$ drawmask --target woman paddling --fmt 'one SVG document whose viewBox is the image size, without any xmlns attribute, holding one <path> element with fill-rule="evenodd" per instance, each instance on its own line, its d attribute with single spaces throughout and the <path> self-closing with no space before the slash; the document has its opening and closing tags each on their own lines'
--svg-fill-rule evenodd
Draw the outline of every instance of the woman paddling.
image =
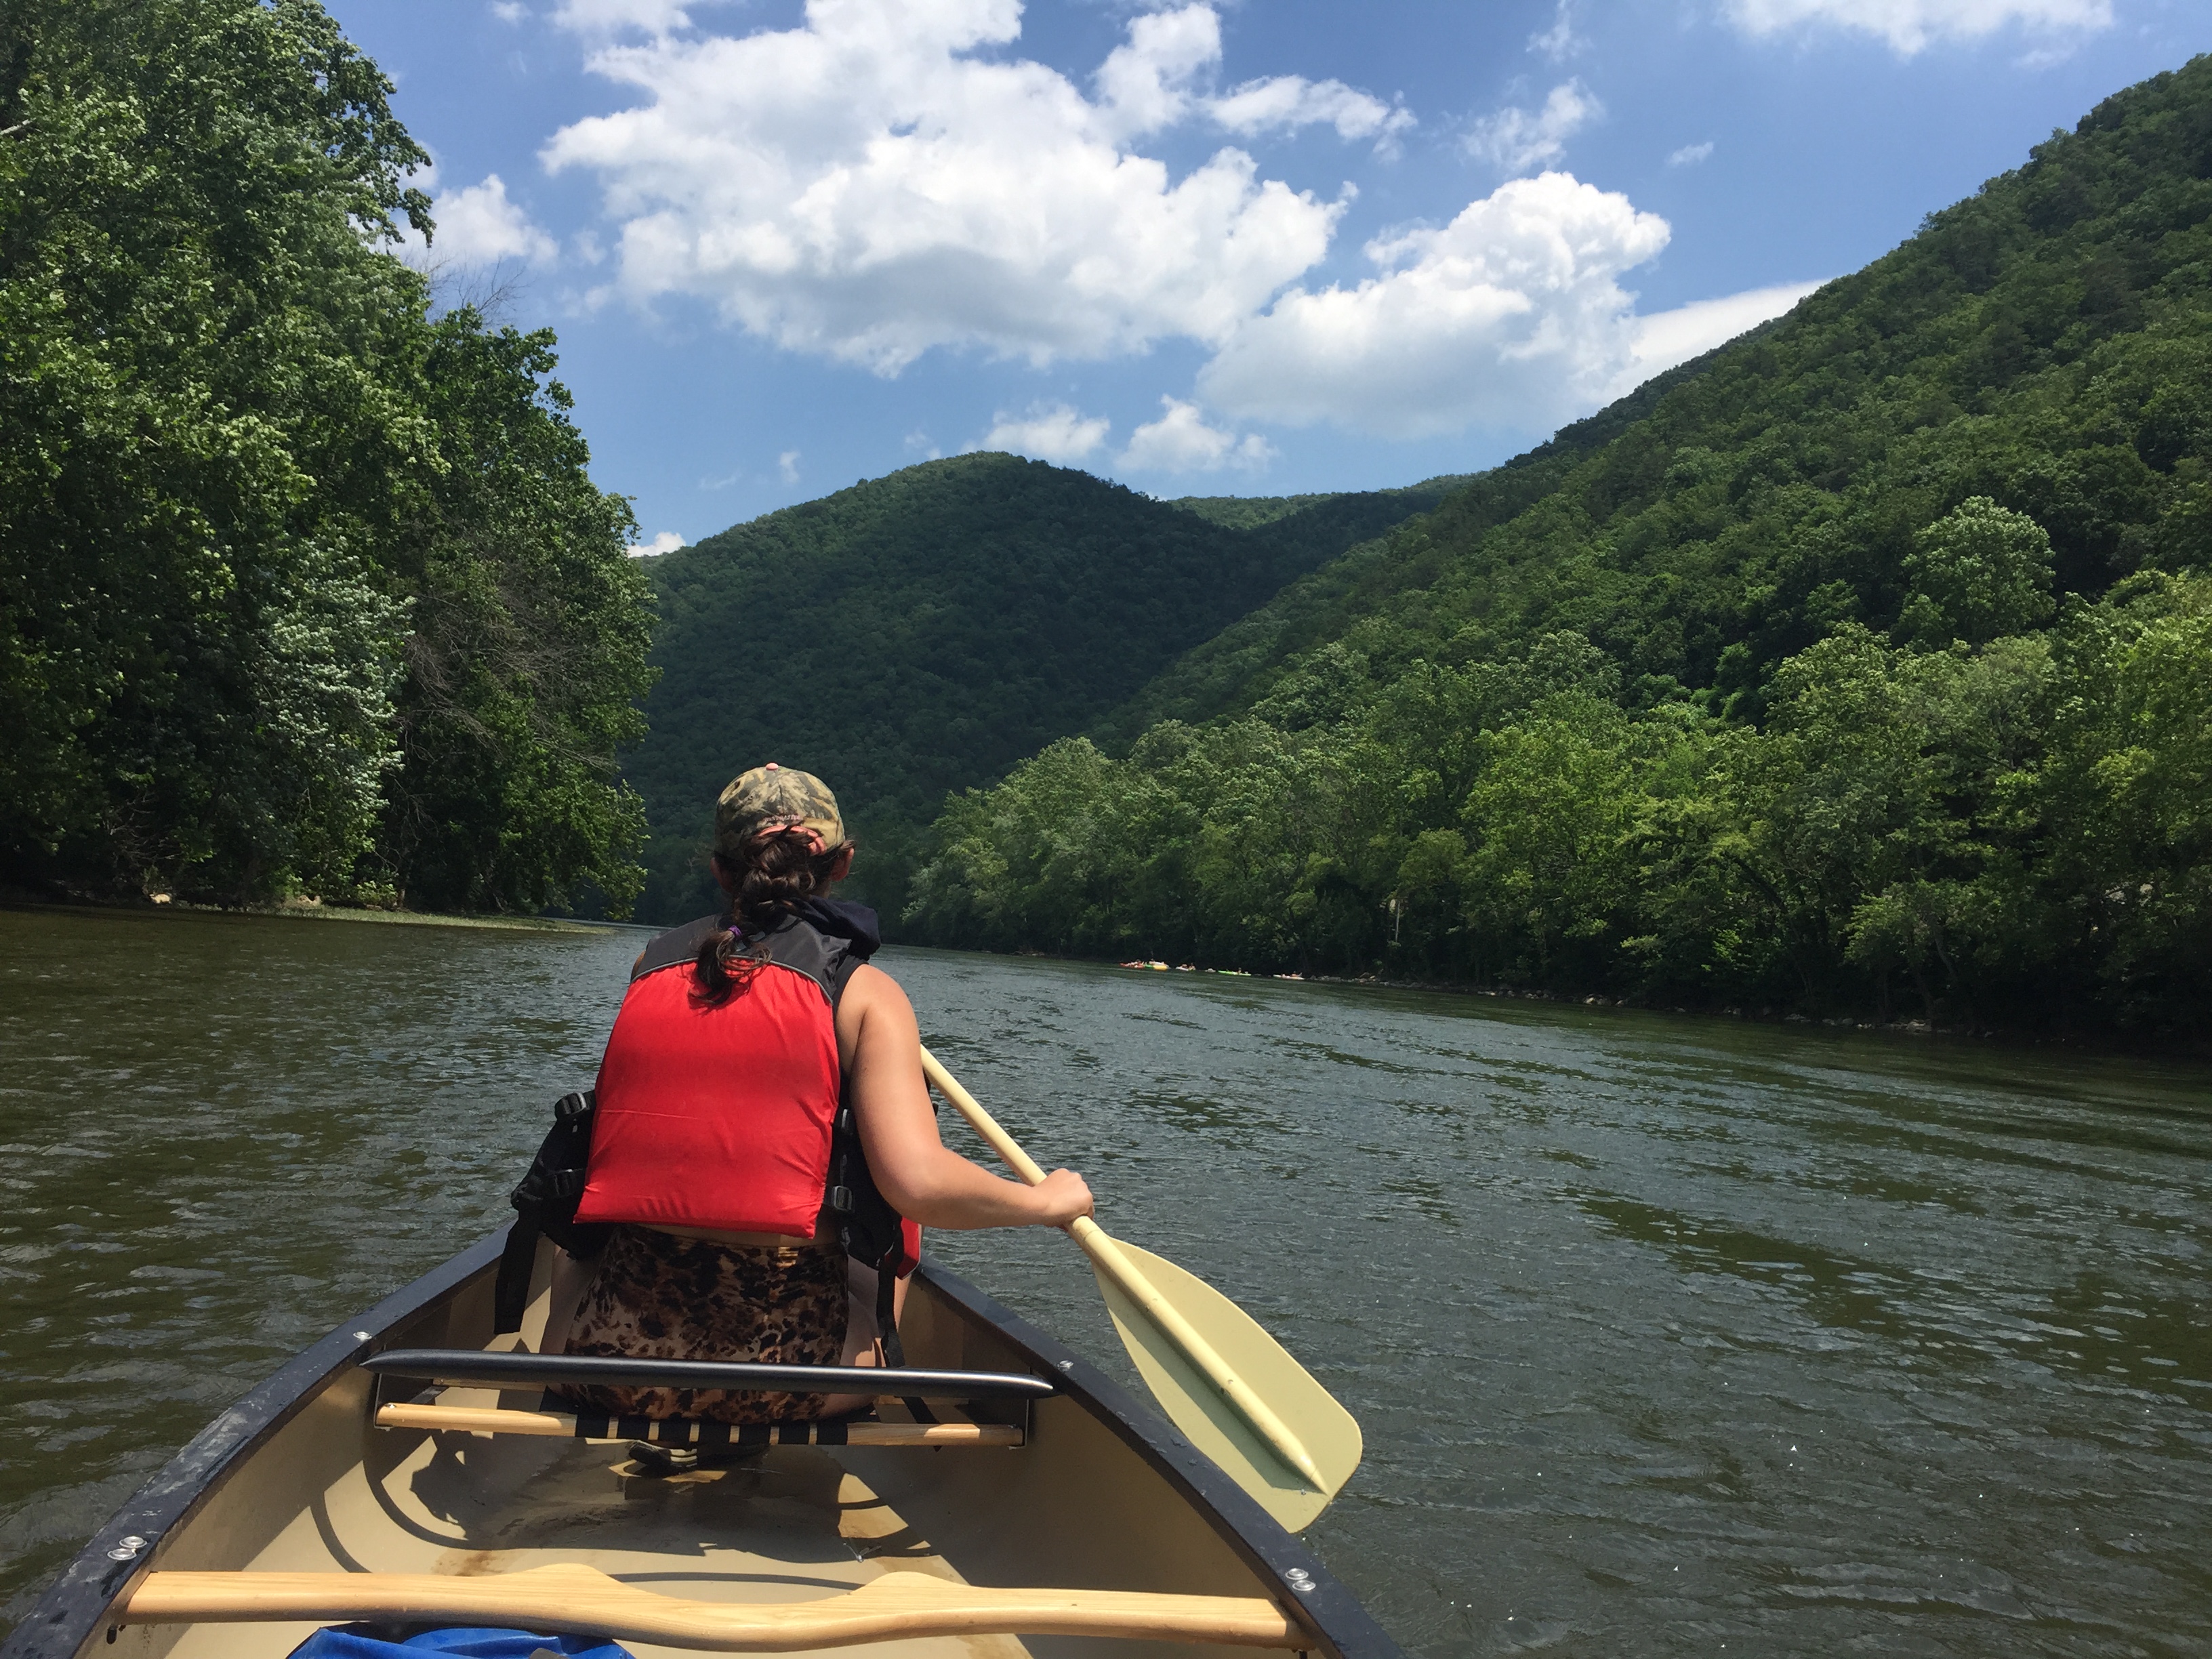
<svg viewBox="0 0 2212 1659">
<path fill-rule="evenodd" d="M 567 1329 L 568 1353 L 821 1364 L 896 1362 L 896 1304 L 919 1254 L 919 1230 L 1065 1224 L 1093 1207 L 1084 1180 L 1062 1169 L 1036 1188 L 997 1177 L 941 1145 L 921 1065 L 916 1018 L 897 983 L 866 962 L 879 943 L 873 912 L 826 896 L 854 860 L 833 793 L 815 776 L 770 763 L 734 779 L 718 801 L 714 869 L 729 902 L 721 914 L 658 936 L 640 956 L 599 1070 L 592 1150 L 578 1222 L 616 1224 Z M 860 1409 L 872 1395 L 744 1395 L 644 1387 L 570 1389 L 579 1404 L 623 1414 L 701 1416 L 732 1422 L 793 1420 Z"/>
</svg>

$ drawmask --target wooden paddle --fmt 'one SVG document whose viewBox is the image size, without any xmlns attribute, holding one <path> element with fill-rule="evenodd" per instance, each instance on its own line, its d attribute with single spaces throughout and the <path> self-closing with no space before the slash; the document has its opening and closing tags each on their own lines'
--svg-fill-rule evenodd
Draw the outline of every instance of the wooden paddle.
<svg viewBox="0 0 2212 1659">
<path fill-rule="evenodd" d="M 1297 1531 L 1316 1519 L 1357 1468 L 1364 1447 L 1358 1422 L 1252 1318 L 1220 1292 L 1170 1261 L 1109 1237 L 1091 1218 L 1079 1218 L 1066 1229 L 1089 1256 L 1115 1324 L 1145 1381 L 1170 1421 L 1287 1528 Z M 921 1055 L 927 1078 L 1022 1179 L 1035 1186 L 1046 1178 L 1042 1170 L 924 1046 Z"/>
<path fill-rule="evenodd" d="M 119 1611 L 125 1624 L 381 1620 L 522 1626 L 672 1646 L 748 1652 L 781 1652 L 879 1641 L 989 1634 L 1097 1636 L 1295 1649 L 1316 1644 L 1281 1607 L 1268 1599 L 1080 1589 L 989 1588 L 949 1583 L 916 1571 L 891 1571 L 842 1595 L 796 1602 L 743 1603 L 677 1599 L 634 1587 L 581 1564 L 557 1564 L 509 1573 L 469 1576 L 355 1572 L 155 1571 L 138 1583 Z"/>
</svg>

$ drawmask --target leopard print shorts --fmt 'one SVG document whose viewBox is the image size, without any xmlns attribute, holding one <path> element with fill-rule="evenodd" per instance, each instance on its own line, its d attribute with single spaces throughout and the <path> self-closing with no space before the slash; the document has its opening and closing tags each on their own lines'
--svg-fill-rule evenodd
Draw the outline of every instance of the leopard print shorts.
<svg viewBox="0 0 2212 1659">
<path fill-rule="evenodd" d="M 676 1236 L 642 1226 L 620 1225 L 611 1235 L 573 1321 L 565 1346 L 568 1354 L 835 1365 L 842 1361 L 848 1318 L 847 1270 L 843 1254 L 811 1246 L 735 1246 Z M 560 1391 L 578 1406 L 622 1415 L 697 1417 L 738 1424 L 804 1420 L 820 1417 L 826 1395 L 591 1385 Z"/>
</svg>

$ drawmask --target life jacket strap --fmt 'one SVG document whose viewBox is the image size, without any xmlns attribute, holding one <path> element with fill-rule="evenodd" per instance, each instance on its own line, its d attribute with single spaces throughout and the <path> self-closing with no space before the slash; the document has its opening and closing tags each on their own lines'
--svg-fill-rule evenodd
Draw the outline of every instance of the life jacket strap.
<svg viewBox="0 0 2212 1659">
<path fill-rule="evenodd" d="M 896 1291 L 901 1249 L 896 1242 L 877 1265 L 876 1323 L 884 1364 L 893 1368 L 904 1368 L 906 1362 L 896 1319 Z"/>
</svg>

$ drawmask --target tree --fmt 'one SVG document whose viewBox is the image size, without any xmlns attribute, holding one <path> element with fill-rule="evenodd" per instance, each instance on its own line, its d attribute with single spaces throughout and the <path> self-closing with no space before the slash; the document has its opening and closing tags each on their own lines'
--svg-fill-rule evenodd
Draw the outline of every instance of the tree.
<svg viewBox="0 0 2212 1659">
<path fill-rule="evenodd" d="M 390 117 L 387 84 L 312 3 L 242 0 L 25 0 L 0 21 L 0 841 L 14 860 L 246 896 L 297 879 L 342 888 L 372 837 L 380 783 L 393 758 L 388 714 L 406 599 L 382 581 L 361 507 L 422 453 L 424 423 L 370 366 L 416 356 L 420 279 L 368 245 L 427 206 L 399 178 L 427 158 Z"/>
<path fill-rule="evenodd" d="M 645 730 L 636 703 L 650 685 L 648 584 L 625 548 L 636 533 L 628 502 L 591 484 L 585 441 L 567 417 L 570 397 L 556 380 L 550 331 L 488 331 L 473 308 L 461 308 L 435 323 L 425 365 L 425 407 L 435 430 L 435 471 L 410 495 L 392 551 L 397 573 L 416 594 L 396 721 L 402 763 L 391 781 L 379 847 L 399 897 L 435 908 L 529 909 L 568 900 L 587 884 L 622 914 L 641 883 L 642 804 L 616 776 L 616 749 Z"/>
<path fill-rule="evenodd" d="M 2051 616 L 2052 551 L 2049 534 L 2028 515 L 2000 507 L 1987 496 L 1975 495 L 1917 534 L 1904 567 L 1915 591 L 1899 621 L 1905 636 L 1942 644 L 1954 637 L 1978 646 L 1998 636 L 2021 632 Z"/>
<path fill-rule="evenodd" d="M 411 890 L 465 904 L 535 905 L 585 879 L 619 894 L 637 836 L 635 809 L 611 784 L 612 753 L 644 683 L 642 592 L 619 551 L 628 509 L 592 487 L 551 369 L 550 337 L 489 333 L 471 313 L 432 323 L 424 281 L 386 250 L 404 223 L 431 235 L 427 199 L 404 179 L 428 159 L 392 116 L 389 83 L 313 0 L 22 0 L 0 11 L 0 858 L 11 872 L 112 889 L 162 888 L 237 902 L 300 890 L 340 899 Z"/>
</svg>

